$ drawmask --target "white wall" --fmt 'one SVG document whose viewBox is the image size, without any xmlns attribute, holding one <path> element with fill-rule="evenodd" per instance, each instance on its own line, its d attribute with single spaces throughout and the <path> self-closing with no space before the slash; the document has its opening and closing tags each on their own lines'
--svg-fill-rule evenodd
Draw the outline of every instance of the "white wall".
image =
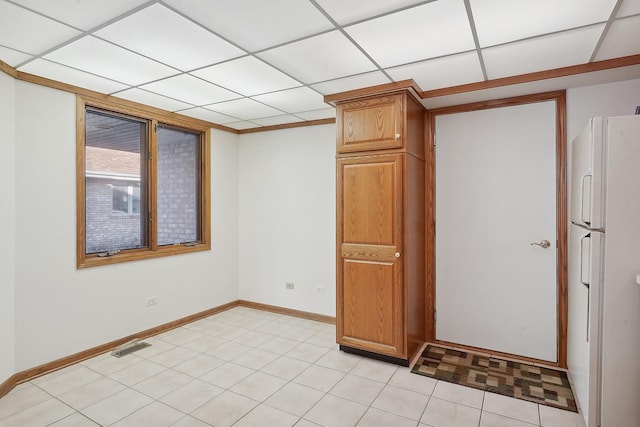
<svg viewBox="0 0 640 427">
<path fill-rule="evenodd" d="M 241 299 L 334 316 L 335 308 L 335 125 L 325 125 L 240 135 L 239 171 L 240 207 L 239 240 L 240 253 L 239 294 Z M 285 290 L 285 282 L 295 282 L 295 290 Z M 326 294 L 315 293 L 317 285 L 326 287 Z"/>
<path fill-rule="evenodd" d="M 12 77 L 0 72 L 0 198 L 1 202 L 0 217 L 0 350 L 0 384 L 15 372 L 15 320 L 14 294 L 15 272 L 14 262 L 15 228 L 15 179 L 14 175 L 15 139 L 15 81 Z"/>
<path fill-rule="evenodd" d="M 212 133 L 212 251 L 202 252 L 77 270 L 75 266 L 76 221 L 75 216 L 75 95 L 18 80 L 16 88 L 16 146 L 15 177 L 16 186 L 15 299 L 16 371 L 23 370 L 237 299 L 237 154 L 237 136 L 216 131 Z M 157 295 L 158 305 L 145 307 L 144 298 Z"/>
</svg>

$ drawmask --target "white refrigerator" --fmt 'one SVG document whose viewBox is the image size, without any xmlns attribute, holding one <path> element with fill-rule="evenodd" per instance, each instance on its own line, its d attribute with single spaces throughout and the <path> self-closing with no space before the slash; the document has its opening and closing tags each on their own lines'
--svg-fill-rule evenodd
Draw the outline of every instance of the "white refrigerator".
<svg viewBox="0 0 640 427">
<path fill-rule="evenodd" d="M 640 427 L 640 116 L 621 116 L 605 118 L 592 118 L 580 136 L 571 143 L 571 189 L 568 275 L 568 367 L 575 394 L 588 427 Z"/>
</svg>

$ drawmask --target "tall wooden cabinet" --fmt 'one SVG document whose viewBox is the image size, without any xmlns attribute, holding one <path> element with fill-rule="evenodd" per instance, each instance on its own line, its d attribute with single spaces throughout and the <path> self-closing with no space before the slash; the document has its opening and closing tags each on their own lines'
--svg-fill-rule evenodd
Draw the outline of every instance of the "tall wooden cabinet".
<svg viewBox="0 0 640 427">
<path fill-rule="evenodd" d="M 381 94 L 336 100 L 337 122 L 337 340 L 342 349 L 407 365 L 425 339 L 425 170 L 424 109 L 407 90 Z"/>
</svg>

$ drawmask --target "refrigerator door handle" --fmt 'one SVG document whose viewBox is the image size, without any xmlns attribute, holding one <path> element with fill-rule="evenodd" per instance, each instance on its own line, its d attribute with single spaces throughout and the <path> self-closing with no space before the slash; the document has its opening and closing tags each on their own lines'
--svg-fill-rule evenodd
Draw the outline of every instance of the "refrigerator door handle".
<svg viewBox="0 0 640 427">
<path fill-rule="evenodd" d="M 590 284 L 590 282 L 586 282 L 584 279 L 584 267 L 583 263 L 584 257 L 584 243 L 585 239 L 589 239 L 589 247 L 590 245 L 591 233 L 584 235 L 580 240 L 580 274 L 579 278 L 581 283 L 588 288 L 589 288 Z"/>
<path fill-rule="evenodd" d="M 580 218 L 585 224 L 590 225 L 592 221 L 589 214 L 589 218 L 585 218 L 585 205 L 590 206 L 591 202 L 591 187 L 592 175 L 588 174 L 583 175 L 581 182 L 581 195 Z M 584 184 L 587 178 L 589 178 L 589 182 L 588 187 Z M 585 189 L 589 192 L 585 195 Z M 585 197 L 587 195 L 588 199 Z"/>
</svg>

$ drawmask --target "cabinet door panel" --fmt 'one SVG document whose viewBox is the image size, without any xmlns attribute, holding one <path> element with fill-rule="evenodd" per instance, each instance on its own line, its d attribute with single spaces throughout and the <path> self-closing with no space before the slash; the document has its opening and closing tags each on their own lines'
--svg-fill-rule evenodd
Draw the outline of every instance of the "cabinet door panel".
<svg viewBox="0 0 640 427">
<path fill-rule="evenodd" d="M 392 95 L 371 99 L 365 99 L 338 105 L 338 153 L 397 148 L 403 147 L 402 134 L 402 95 Z"/>
<path fill-rule="evenodd" d="M 401 293 L 396 285 L 396 263 L 371 262 L 350 260 L 344 260 L 343 268 L 344 298 L 344 306 L 342 315 L 343 323 L 343 343 L 354 344 L 376 351 L 395 354 L 401 352 L 402 338 L 399 333 L 401 329 L 398 324 L 402 318 L 397 314 L 401 313 L 400 300 Z"/>
</svg>

